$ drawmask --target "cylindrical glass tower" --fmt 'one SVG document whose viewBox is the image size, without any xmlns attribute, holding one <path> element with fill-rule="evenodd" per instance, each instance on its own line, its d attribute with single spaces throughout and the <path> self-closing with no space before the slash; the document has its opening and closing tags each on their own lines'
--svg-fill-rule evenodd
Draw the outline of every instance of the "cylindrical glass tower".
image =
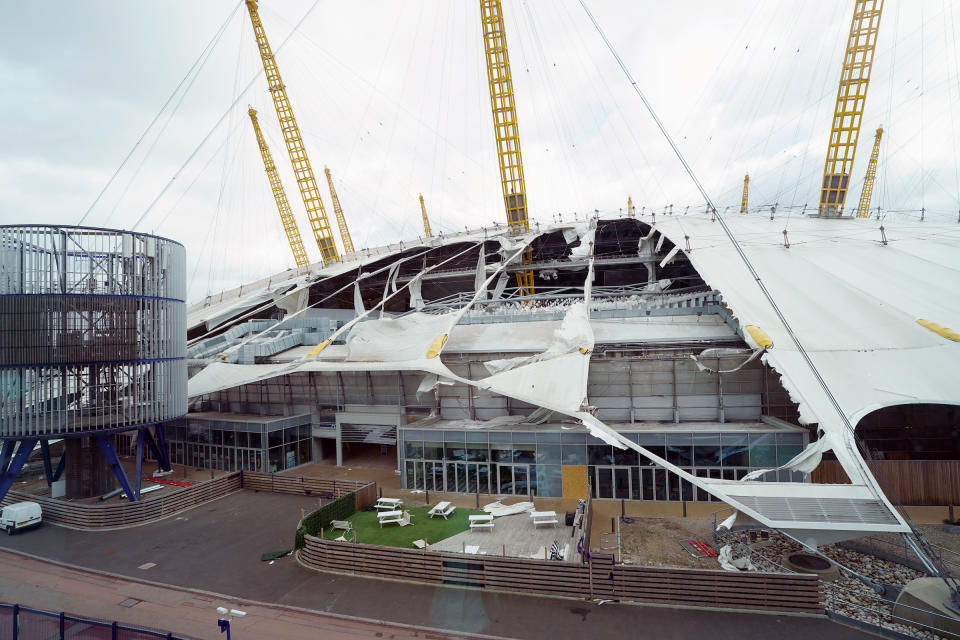
<svg viewBox="0 0 960 640">
<path fill-rule="evenodd" d="M 41 225 L 0 225 L 0 439 L 56 438 L 124 431 L 175 419 L 186 413 L 185 249 L 180 243 L 148 234 L 95 228 Z"/>
</svg>

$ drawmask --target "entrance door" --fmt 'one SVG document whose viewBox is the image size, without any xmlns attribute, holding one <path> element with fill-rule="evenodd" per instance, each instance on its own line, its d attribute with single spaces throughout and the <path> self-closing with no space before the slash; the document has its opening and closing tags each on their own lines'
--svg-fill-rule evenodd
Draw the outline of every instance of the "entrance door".
<svg viewBox="0 0 960 640">
<path fill-rule="evenodd" d="M 444 492 L 443 464 L 439 462 L 423 462 L 424 488 L 429 491 L 433 491 Z"/>
<path fill-rule="evenodd" d="M 626 467 L 614 468 L 614 497 L 618 499 L 630 499 L 631 495 L 630 484 L 630 468 Z"/>
<path fill-rule="evenodd" d="M 406 463 L 406 488 L 411 489 L 424 490 L 424 479 L 423 464 L 419 461 L 412 461 L 408 460 Z"/>
<path fill-rule="evenodd" d="M 595 472 L 595 498 L 605 499 L 614 498 L 613 485 L 613 467 L 609 467 L 597 466 Z"/>
</svg>

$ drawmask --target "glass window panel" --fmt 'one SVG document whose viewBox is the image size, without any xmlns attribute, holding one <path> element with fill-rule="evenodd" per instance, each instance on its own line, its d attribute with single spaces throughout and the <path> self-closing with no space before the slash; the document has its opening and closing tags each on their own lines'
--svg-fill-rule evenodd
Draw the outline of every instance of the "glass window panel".
<svg viewBox="0 0 960 640">
<path fill-rule="evenodd" d="M 604 444 L 587 444 L 588 458 L 588 463 L 592 465 L 609 465 L 613 464 L 612 446 Z"/>
<path fill-rule="evenodd" d="M 651 501 L 654 500 L 654 469 L 648 468 L 640 469 L 643 482 L 643 500 Z"/>
<path fill-rule="evenodd" d="M 641 445 L 651 453 L 662 458 L 666 458 L 666 446 L 661 446 Z M 644 456 L 639 456 L 638 460 L 640 465 L 651 466 L 655 466 L 655 463 Z"/>
<path fill-rule="evenodd" d="M 280 446 L 282 443 L 282 432 L 272 432 L 268 434 L 268 448 L 272 448 Z"/>
<path fill-rule="evenodd" d="M 640 479 L 640 467 L 631 467 L 630 471 L 631 477 L 631 494 L 630 499 L 635 500 L 642 500 L 642 485 Z"/>
<path fill-rule="evenodd" d="M 750 434 L 750 449 L 749 458 L 751 467 L 772 467 L 777 466 L 776 457 L 775 434 L 770 433 L 768 434 Z"/>
<path fill-rule="evenodd" d="M 298 442 L 297 464 L 305 464 L 311 460 L 311 446 L 310 440 L 302 440 Z"/>
<path fill-rule="evenodd" d="M 214 429 L 211 433 L 212 433 L 212 443 L 218 445 L 222 444 L 223 442 L 222 430 L 218 429 Z"/>
<path fill-rule="evenodd" d="M 478 479 L 478 491 L 481 493 L 491 493 L 490 480 L 490 464 L 479 464 L 477 469 Z"/>
<path fill-rule="evenodd" d="M 283 454 L 281 446 L 268 449 L 268 470 L 271 472 L 276 472 L 281 470 L 284 468 L 283 461 Z"/>
<path fill-rule="evenodd" d="M 666 445 L 693 445 L 692 433 L 670 433 L 666 435 Z"/>
<path fill-rule="evenodd" d="M 516 465 L 513 467 L 514 475 L 514 495 L 529 495 L 531 490 L 536 488 L 530 486 L 530 480 L 528 474 L 528 469 L 527 465 Z"/>
<path fill-rule="evenodd" d="M 462 431 L 443 431 L 443 437 L 445 442 L 459 442 L 461 443 L 465 441 L 465 433 Z"/>
<path fill-rule="evenodd" d="M 404 445 L 404 457 L 408 459 L 422 459 L 424 451 L 423 444 L 422 442 L 414 442 L 406 441 Z"/>
<path fill-rule="evenodd" d="M 496 465 L 498 474 L 499 488 L 498 493 L 503 494 L 513 494 L 513 469 L 512 465 L 498 464 L 500 465 Z"/>
<path fill-rule="evenodd" d="M 292 427 L 283 430 L 284 443 L 290 443 L 295 442 L 298 438 L 298 430 L 296 427 Z"/>
<path fill-rule="evenodd" d="M 536 434 L 536 441 L 539 443 L 561 443 L 561 432 L 557 432 L 537 431 Z"/>
<path fill-rule="evenodd" d="M 661 433 L 637 433 L 635 441 L 640 445 L 645 447 L 656 446 L 664 447 L 665 443 L 665 435 Z"/>
<path fill-rule="evenodd" d="M 677 477 L 678 480 L 680 480 L 681 488 L 681 500 L 686 501 L 693 501 L 693 487 L 692 483 L 687 480 Z M 685 469 L 689 472 L 693 469 Z"/>
<path fill-rule="evenodd" d="M 659 501 L 663 501 L 668 500 L 669 488 L 675 479 L 674 476 L 663 469 L 655 469 L 654 476 L 655 499 Z"/>
<path fill-rule="evenodd" d="M 223 445 L 225 446 L 234 447 L 236 442 L 236 434 L 232 431 L 223 431 Z"/>
<path fill-rule="evenodd" d="M 667 452 L 666 459 L 670 462 L 678 466 L 687 466 L 692 463 L 693 455 L 693 447 L 688 445 L 678 445 L 674 444 L 667 446 Z"/>
<path fill-rule="evenodd" d="M 418 468 L 422 464 L 418 462 L 408 461 L 405 464 L 405 469 L 404 486 L 409 490 L 418 489 L 422 490 L 422 486 L 417 485 Z M 421 478 L 421 485 L 422 483 L 422 476 Z"/>
<path fill-rule="evenodd" d="M 586 433 L 577 433 L 561 432 L 561 442 L 564 444 L 586 444 Z"/>
<path fill-rule="evenodd" d="M 777 467 L 785 464 L 802 451 L 802 445 L 798 444 L 778 444 L 777 451 Z"/>
<path fill-rule="evenodd" d="M 423 440 L 423 430 L 406 429 L 402 429 L 401 432 L 403 436 L 404 441 L 414 441 Z"/>
<path fill-rule="evenodd" d="M 536 443 L 536 434 L 533 432 L 513 432 L 513 443 Z"/>
<path fill-rule="evenodd" d="M 236 446 L 242 448 L 248 447 L 248 434 L 245 432 L 239 432 L 235 434 L 236 438 Z"/>
<path fill-rule="evenodd" d="M 596 469 L 596 481 L 594 494 L 596 498 L 613 498 L 613 470 L 608 467 L 600 467 Z"/>
<path fill-rule="evenodd" d="M 467 443 L 467 460 L 474 461 L 485 462 L 489 460 L 489 456 L 488 445 L 485 443 Z"/>
<path fill-rule="evenodd" d="M 585 445 L 572 445 L 564 444 L 562 447 L 562 463 L 566 465 L 583 465 L 587 464 L 587 454 Z"/>
<path fill-rule="evenodd" d="M 262 446 L 262 439 L 260 433 L 249 433 L 249 442 L 248 447 L 255 449 L 260 449 Z"/>
<path fill-rule="evenodd" d="M 491 459 L 496 462 L 501 462 L 508 463 L 513 461 L 513 448 L 511 444 L 495 443 L 491 443 L 490 450 Z"/>
<path fill-rule="evenodd" d="M 618 499 L 630 499 L 629 474 L 629 468 L 616 468 L 614 471 L 614 497 Z"/>
<path fill-rule="evenodd" d="M 466 442 L 481 443 L 487 443 L 489 440 L 488 432 L 484 431 L 467 431 L 466 434 Z"/>
<path fill-rule="evenodd" d="M 721 462 L 723 466 L 749 466 L 749 443 L 747 434 L 722 434 L 721 443 Z"/>
<path fill-rule="evenodd" d="M 423 444 L 423 458 L 426 460 L 443 460 L 443 447 L 442 443 L 433 441 L 434 442 L 426 441 Z"/>
<path fill-rule="evenodd" d="M 501 443 L 512 443 L 512 434 L 509 432 L 498 431 L 494 431 L 489 433 L 489 441 L 492 443 L 496 442 Z"/>
<path fill-rule="evenodd" d="M 604 440 L 591 435 L 588 433 L 586 436 L 586 442 L 589 446 L 591 444 L 596 445 L 600 445 L 605 444 Z"/>
<path fill-rule="evenodd" d="M 788 433 L 777 433 L 777 441 L 778 445 L 791 445 L 802 446 L 803 438 L 803 433 L 792 432 Z"/>
<path fill-rule="evenodd" d="M 674 474 L 668 473 L 669 479 L 667 494 L 670 501 L 681 501 L 680 478 Z"/>
<path fill-rule="evenodd" d="M 710 494 L 702 488 L 696 487 L 695 490 L 696 500 L 700 502 L 705 502 L 710 500 Z M 709 469 L 696 469 L 695 476 L 705 478 L 709 477 Z"/>
<path fill-rule="evenodd" d="M 638 464 L 638 453 L 631 449 L 625 449 L 613 448 L 613 452 L 614 464 L 620 466 L 634 466 Z"/>
<path fill-rule="evenodd" d="M 694 446 L 694 451 L 693 464 L 696 466 L 719 466 L 721 461 L 720 434 L 692 434 L 692 439 Z"/>
<path fill-rule="evenodd" d="M 478 491 L 477 482 L 477 464 L 466 464 L 467 474 L 466 478 L 467 482 L 467 492 L 471 493 L 475 493 Z"/>
<path fill-rule="evenodd" d="M 562 497 L 562 473 L 561 466 L 557 465 L 552 465 L 536 464 L 537 492 L 538 497 Z"/>
<path fill-rule="evenodd" d="M 514 443 L 513 448 L 514 452 L 513 457 L 514 462 L 521 463 L 532 463 L 536 462 L 535 455 L 536 444 L 518 444 Z"/>
<path fill-rule="evenodd" d="M 456 478 L 456 471 L 457 463 L 446 463 L 446 485 L 445 492 L 458 492 Z"/>
<path fill-rule="evenodd" d="M 536 461 L 539 464 L 557 464 L 561 463 L 562 451 L 561 445 L 557 444 L 537 444 Z"/>
<path fill-rule="evenodd" d="M 462 443 L 446 443 L 445 448 L 445 460 L 466 460 L 466 452 L 465 445 Z"/>
</svg>

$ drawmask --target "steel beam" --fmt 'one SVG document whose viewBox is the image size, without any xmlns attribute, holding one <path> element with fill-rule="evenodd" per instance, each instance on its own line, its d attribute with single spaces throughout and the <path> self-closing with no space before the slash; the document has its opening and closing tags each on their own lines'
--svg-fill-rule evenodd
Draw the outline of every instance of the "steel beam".
<svg viewBox="0 0 960 640">
<path fill-rule="evenodd" d="M 14 445 L 14 441 L 4 441 L 4 449 L 0 456 L 0 462 L 4 463 L 0 469 L 0 501 L 2 501 L 8 491 L 22 468 L 37 442 L 38 438 L 29 438 L 16 441 L 20 443 L 17 452 L 11 458 L 10 454 Z"/>
<path fill-rule="evenodd" d="M 158 459 L 162 471 L 171 471 L 171 465 L 169 455 L 169 451 L 166 440 L 165 433 L 165 427 L 163 423 L 158 423 L 155 427 L 156 440 L 160 455 Z"/>
<path fill-rule="evenodd" d="M 130 485 L 114 448 L 108 437 L 102 436 L 96 436 L 95 440 L 98 446 L 111 468 L 114 474 L 120 483 L 127 497 L 131 502 L 139 500 L 139 492 L 134 492 Z"/>
</svg>

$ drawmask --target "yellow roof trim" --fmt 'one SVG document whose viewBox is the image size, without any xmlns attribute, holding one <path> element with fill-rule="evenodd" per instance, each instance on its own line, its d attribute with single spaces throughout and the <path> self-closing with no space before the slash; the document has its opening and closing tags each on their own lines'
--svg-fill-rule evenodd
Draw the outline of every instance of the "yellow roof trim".
<svg viewBox="0 0 960 640">
<path fill-rule="evenodd" d="M 327 339 L 319 344 L 310 351 L 307 355 L 308 358 L 313 357 L 319 354 L 331 343 L 332 339 Z"/>
<path fill-rule="evenodd" d="M 917 323 L 927 329 L 951 341 L 960 342 L 960 333 L 934 322 L 920 318 L 916 320 Z"/>
<path fill-rule="evenodd" d="M 771 349 L 774 343 L 768 334 L 760 328 L 754 325 L 746 325 L 745 328 L 757 346 L 763 349 Z"/>
<path fill-rule="evenodd" d="M 429 359 L 436 358 L 440 353 L 443 346 L 448 338 L 448 334 L 442 334 L 431 344 L 426 354 L 426 358 Z"/>
</svg>

